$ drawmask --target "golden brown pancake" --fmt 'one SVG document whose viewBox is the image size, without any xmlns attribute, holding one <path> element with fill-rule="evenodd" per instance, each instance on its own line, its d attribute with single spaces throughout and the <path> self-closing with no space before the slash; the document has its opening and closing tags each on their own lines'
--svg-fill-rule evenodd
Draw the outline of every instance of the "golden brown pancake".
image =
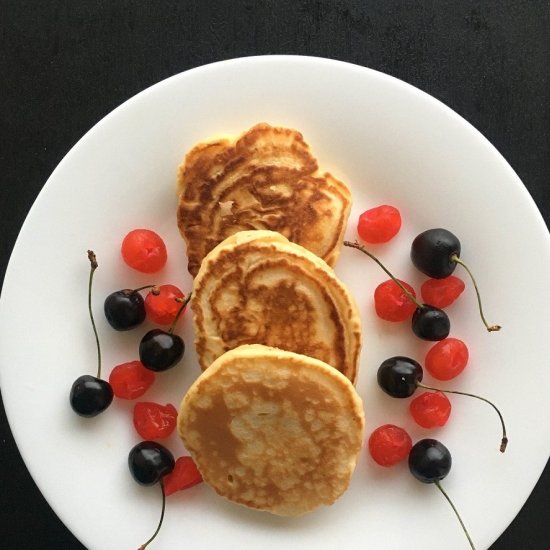
<svg viewBox="0 0 550 550">
<path fill-rule="evenodd" d="M 323 505 L 330 505 L 347 489 L 361 448 L 364 426 L 364 416 L 362 402 L 349 380 L 327 364 L 309 357 L 259 345 L 240 347 L 221 356 L 193 384 L 183 399 L 178 418 L 179 434 L 206 482 L 219 494 L 236 503 L 275 514 L 293 516 L 303 514 Z"/>
<path fill-rule="evenodd" d="M 190 150 L 178 170 L 178 192 L 179 198 L 177 221 L 181 234 L 187 243 L 188 271 L 195 276 L 205 255 L 216 245 L 230 235 L 241 230 L 266 229 L 280 232 L 290 240 L 300 244 L 324 259 L 330 265 L 334 265 L 339 254 L 351 206 L 351 194 L 346 185 L 329 174 L 320 172 L 315 158 L 299 132 L 288 128 L 277 128 L 261 122 L 235 139 L 221 139 L 200 143 Z"/>
<path fill-rule="evenodd" d="M 195 344 L 200 366 L 204 370 L 220 355 L 240 345 L 258 343 L 314 357 L 334 367 L 355 382 L 361 345 L 361 324 L 355 301 L 344 285 L 324 261 L 301 246 L 289 241 L 279 233 L 265 230 L 237 232 L 222 242 L 206 256 L 194 281 L 191 304 L 195 331 Z"/>
</svg>

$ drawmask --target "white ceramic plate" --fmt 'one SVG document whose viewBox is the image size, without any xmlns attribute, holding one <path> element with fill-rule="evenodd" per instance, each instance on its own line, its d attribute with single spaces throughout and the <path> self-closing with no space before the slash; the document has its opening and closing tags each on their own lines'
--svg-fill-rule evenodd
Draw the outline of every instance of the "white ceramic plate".
<svg viewBox="0 0 550 550">
<path fill-rule="evenodd" d="M 422 361 L 429 344 L 414 338 L 408 326 L 384 323 L 373 316 L 372 291 L 386 276 L 376 265 L 355 250 L 344 249 L 336 271 L 355 293 L 363 315 L 364 341 L 358 390 L 365 402 L 367 433 L 386 421 L 407 427 L 414 439 L 434 435 L 453 452 L 453 468 L 444 482 L 480 550 L 489 546 L 508 525 L 528 497 L 550 454 L 550 421 L 547 404 L 550 310 L 538 306 L 550 280 L 550 247 L 546 226 L 522 183 L 498 152 L 470 125 L 438 101 L 401 81 L 365 68 L 323 59 L 276 56 L 233 60 L 198 68 L 163 81 L 126 102 L 94 127 L 67 155 L 48 181 L 23 226 L 6 274 L 0 308 L 0 350 L 2 391 L 14 436 L 32 476 L 59 517 L 89 549 L 135 548 L 152 534 L 160 512 L 160 490 L 136 486 L 126 466 L 127 452 L 138 439 L 131 426 L 131 403 L 117 401 L 106 413 L 88 421 L 75 416 L 68 405 L 68 391 L 76 376 L 95 372 L 95 345 L 86 309 L 88 268 L 86 249 L 95 249 L 100 265 L 95 277 L 94 308 L 102 341 L 106 376 L 114 364 L 137 358 L 137 344 L 145 328 L 119 335 L 109 328 L 102 315 L 102 299 L 113 290 L 150 282 L 173 282 L 189 289 L 184 246 L 175 227 L 175 169 L 186 151 L 198 141 L 220 133 L 238 133 L 260 120 L 301 130 L 322 166 L 350 184 L 355 199 L 347 236 L 355 238 L 354 222 L 362 210 L 385 202 L 400 207 L 404 221 L 402 232 L 389 244 L 372 248 L 395 273 L 418 287 L 424 278 L 412 268 L 408 256 L 411 238 L 428 227 L 443 226 L 455 232 L 462 241 L 464 259 L 477 274 L 488 319 L 505 327 L 500 333 L 487 334 L 479 319 L 472 284 L 449 310 L 453 335 L 467 341 L 472 357 L 464 374 L 446 386 L 479 393 L 495 401 L 503 412 L 511 439 L 507 453 L 499 454 L 500 426 L 494 411 L 480 401 L 452 396 L 453 414 L 447 426 L 431 433 L 415 427 L 406 413 L 408 402 L 389 398 L 376 387 L 375 374 L 380 361 L 392 355 L 405 354 Z M 154 547 L 329 549 L 437 549 L 465 549 L 468 544 L 453 513 L 435 487 L 417 483 L 403 464 L 393 469 L 378 468 L 363 451 L 349 490 L 335 505 L 298 519 L 277 518 L 229 504 L 203 484 L 169 498 L 165 523 Z M 118 257 L 123 234 L 135 227 L 152 227 L 166 239 L 170 257 L 167 267 L 154 278 L 131 272 Z M 189 351 L 177 369 L 161 374 L 146 399 L 177 403 L 199 372 L 193 351 L 190 318 L 182 324 Z M 184 451 L 175 435 L 167 443 L 177 456 Z"/>
</svg>

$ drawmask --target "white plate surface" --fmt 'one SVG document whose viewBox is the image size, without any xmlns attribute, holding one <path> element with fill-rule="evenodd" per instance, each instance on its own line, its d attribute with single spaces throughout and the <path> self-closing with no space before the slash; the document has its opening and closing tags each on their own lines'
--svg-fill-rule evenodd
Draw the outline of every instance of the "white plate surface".
<svg viewBox="0 0 550 550">
<path fill-rule="evenodd" d="M 505 327 L 500 333 L 487 334 L 479 320 L 472 284 L 449 310 L 453 336 L 464 339 L 470 347 L 471 361 L 462 375 L 445 386 L 479 393 L 495 401 L 503 412 L 511 439 L 507 453 L 499 454 L 500 426 L 494 412 L 484 403 L 455 395 L 449 425 L 433 432 L 415 428 L 407 413 L 408 402 L 389 398 L 376 387 L 375 375 L 379 362 L 392 355 L 408 355 L 422 361 L 430 344 L 415 339 L 408 326 L 384 323 L 373 316 L 372 291 L 386 276 L 376 265 L 355 250 L 344 249 L 336 271 L 355 294 L 363 316 L 364 341 L 358 390 L 365 403 L 367 433 L 386 421 L 407 427 L 414 439 L 436 436 L 451 449 L 454 467 L 444 482 L 480 550 L 489 546 L 510 523 L 527 498 L 550 455 L 550 419 L 547 408 L 550 309 L 542 306 L 550 277 L 550 249 L 547 228 L 523 184 L 498 152 L 470 125 L 438 101 L 401 81 L 365 68 L 323 59 L 277 56 L 233 60 L 198 68 L 163 81 L 126 102 L 88 132 L 57 167 L 31 210 L 19 236 L 6 275 L 0 306 L 0 358 L 2 391 L 14 436 L 32 476 L 55 511 L 87 548 L 104 550 L 137 547 L 149 537 L 161 512 L 158 488 L 141 488 L 131 480 L 126 463 L 128 451 L 138 439 L 131 426 L 131 403 L 117 401 L 105 414 L 87 421 L 74 416 L 68 404 L 68 391 L 76 376 L 95 372 L 95 345 L 86 309 L 88 267 L 85 250 L 95 249 L 100 265 L 95 277 L 94 308 L 99 327 L 106 376 L 113 365 L 137 358 L 137 344 L 146 327 L 124 335 L 111 330 L 102 316 L 102 300 L 110 291 L 151 282 L 190 286 L 184 248 L 175 223 L 175 169 L 192 144 L 216 134 L 238 133 L 259 121 L 299 128 L 322 166 L 349 184 L 355 199 L 347 236 L 355 239 L 355 220 L 362 210 L 385 202 L 399 207 L 405 223 L 393 242 L 371 248 L 398 276 L 418 287 L 425 278 L 412 268 L 408 255 L 411 238 L 428 227 L 445 226 L 461 238 L 464 259 L 477 274 L 488 319 Z M 164 548 L 365 549 L 433 549 L 462 550 L 468 545 L 454 515 L 435 487 L 421 484 L 411 477 L 405 464 L 389 470 L 377 467 L 363 451 L 349 490 L 335 505 L 298 519 L 277 518 L 229 504 L 203 484 L 169 498 L 164 526 L 153 548 Z M 123 234 L 135 227 L 152 227 L 165 238 L 170 255 L 166 268 L 153 278 L 132 272 L 118 257 Z M 180 366 L 161 375 L 145 399 L 177 403 L 199 372 L 193 350 L 190 317 L 181 326 L 189 350 Z M 184 450 L 175 435 L 166 442 L 177 456 Z"/>
</svg>

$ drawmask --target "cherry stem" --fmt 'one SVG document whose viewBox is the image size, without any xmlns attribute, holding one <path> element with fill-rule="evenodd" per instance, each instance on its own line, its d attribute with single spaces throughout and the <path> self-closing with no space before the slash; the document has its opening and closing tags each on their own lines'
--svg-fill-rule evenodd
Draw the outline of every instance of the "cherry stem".
<svg viewBox="0 0 550 550">
<path fill-rule="evenodd" d="M 475 546 L 461 517 L 453 503 L 441 485 L 438 479 L 433 482 L 439 490 L 443 495 L 450 505 L 458 519 L 467 538 L 472 550 L 476 550 Z"/>
<path fill-rule="evenodd" d="M 185 298 L 182 302 L 180 307 L 176 314 L 176 315 L 172 323 L 169 328 L 168 333 L 172 334 L 174 330 L 178 320 L 183 311 L 191 299 L 192 293 L 191 291 Z"/>
<path fill-rule="evenodd" d="M 487 403 L 496 411 L 499 417 L 501 423 L 502 429 L 502 436 L 500 448 L 500 452 L 504 453 L 506 449 L 508 442 L 504 420 L 501 413 L 497 407 L 493 403 L 487 399 L 478 395 L 473 394 L 455 390 L 445 390 L 438 388 L 433 387 L 417 382 L 416 385 L 424 389 L 428 390 L 461 395 L 472 397 L 478 399 Z"/>
<path fill-rule="evenodd" d="M 90 250 L 87 251 L 88 258 L 90 262 L 90 269 L 88 289 L 88 309 L 96 341 L 98 361 L 97 378 L 101 378 L 101 351 L 99 339 L 97 330 L 93 315 L 92 308 L 91 299 L 92 289 L 92 285 L 94 273 L 98 266 L 96 256 L 94 252 Z"/>
<path fill-rule="evenodd" d="M 160 291 L 157 285 L 146 285 L 132 290 L 132 292 L 138 292 L 142 290 L 148 289 L 152 289 L 151 292 L 155 296 L 160 294 Z"/>
<path fill-rule="evenodd" d="M 156 529 L 154 533 L 147 542 L 140 546 L 138 550 L 144 550 L 155 538 L 159 532 L 162 525 L 165 513 L 166 501 L 166 496 L 164 486 L 162 478 L 160 482 L 162 497 L 162 506 L 160 519 Z"/>
<path fill-rule="evenodd" d="M 449 259 L 454 262 L 460 265 L 465 269 L 469 276 L 472 281 L 475 291 L 477 299 L 480 316 L 485 326 L 489 332 L 498 331 L 502 328 L 500 325 L 489 325 L 484 316 L 481 301 L 480 293 L 475 279 L 473 274 L 465 263 L 455 254 Z"/>
<path fill-rule="evenodd" d="M 352 243 L 353 242 L 348 241 L 344 241 L 343 244 L 348 247 L 355 248 L 359 250 L 368 256 L 378 264 L 382 269 L 400 288 L 411 301 L 419 308 L 423 308 L 425 306 L 419 302 L 389 270 L 371 253 L 362 245 L 356 241 Z"/>
</svg>

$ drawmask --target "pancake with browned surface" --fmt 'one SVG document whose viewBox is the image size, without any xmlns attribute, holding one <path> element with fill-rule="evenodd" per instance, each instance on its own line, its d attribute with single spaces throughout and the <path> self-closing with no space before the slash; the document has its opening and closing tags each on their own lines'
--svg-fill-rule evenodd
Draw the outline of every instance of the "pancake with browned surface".
<svg viewBox="0 0 550 550">
<path fill-rule="evenodd" d="M 178 418 L 179 434 L 206 482 L 219 494 L 239 504 L 280 515 L 301 515 L 323 505 L 330 505 L 347 489 L 362 445 L 364 418 L 362 402 L 349 380 L 327 364 L 309 357 L 259 345 L 247 345 L 228 352 L 219 358 L 193 384 L 183 399 Z"/>
<path fill-rule="evenodd" d="M 257 230 L 236 233 L 222 242 L 206 256 L 194 281 L 191 305 L 195 332 L 195 344 L 200 366 L 204 370 L 220 355 L 240 345 L 258 343 L 291 351 L 320 359 L 337 369 L 354 382 L 356 378 L 361 344 L 361 327 L 359 314 L 353 297 L 331 268 L 321 259 L 301 246 L 291 242 L 277 232 Z"/>
<path fill-rule="evenodd" d="M 179 201 L 177 215 L 178 227 L 187 244 L 188 271 L 195 276 L 205 255 L 216 245 L 230 235 L 241 230 L 266 229 L 280 232 L 290 240 L 302 245 L 333 265 L 338 258 L 351 206 L 351 194 L 346 185 L 329 174 L 320 172 L 315 158 L 299 132 L 288 128 L 277 128 L 261 122 L 235 139 L 221 139 L 197 144 L 186 156 L 178 171 L 178 187 Z"/>
</svg>

